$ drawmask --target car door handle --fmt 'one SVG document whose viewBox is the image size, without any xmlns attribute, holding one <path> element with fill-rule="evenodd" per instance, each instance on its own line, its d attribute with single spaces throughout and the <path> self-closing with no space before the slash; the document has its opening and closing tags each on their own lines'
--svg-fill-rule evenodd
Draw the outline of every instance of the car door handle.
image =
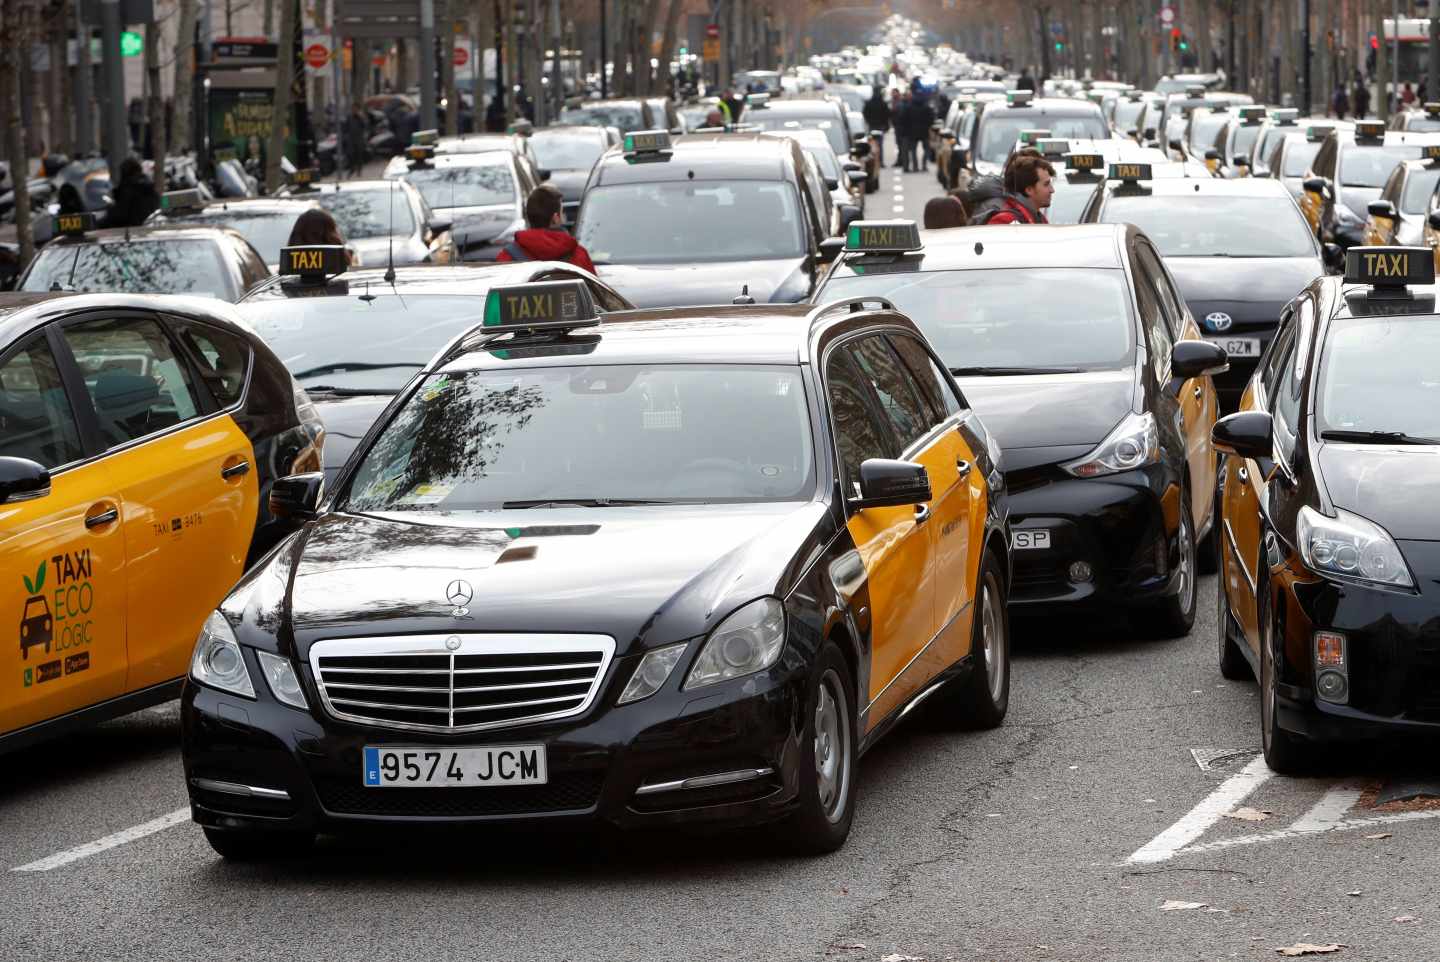
<svg viewBox="0 0 1440 962">
<path fill-rule="evenodd" d="M 1196 399 L 1200 399 L 1203 394 L 1203 387 L 1197 384 L 1193 390 L 1193 395 Z"/>
<path fill-rule="evenodd" d="M 92 514 L 87 514 L 85 518 L 85 526 L 92 529 L 105 526 L 113 523 L 118 520 L 118 508 L 112 505 L 102 510 Z"/>
<path fill-rule="evenodd" d="M 917 526 L 924 523 L 930 518 L 931 512 L 929 505 L 925 504 L 917 504 L 915 507 L 915 522 Z"/>
<path fill-rule="evenodd" d="M 1247 468 L 1243 467 L 1239 467 L 1238 474 L 1239 480 L 1244 481 L 1248 481 L 1249 476 Z"/>
<path fill-rule="evenodd" d="M 250 463 L 244 459 L 221 469 L 221 478 L 227 480 L 245 475 L 250 471 Z"/>
<path fill-rule="evenodd" d="M 970 473 L 972 466 L 970 462 L 962 458 L 957 458 L 956 465 L 960 478 L 963 479 Z"/>
</svg>

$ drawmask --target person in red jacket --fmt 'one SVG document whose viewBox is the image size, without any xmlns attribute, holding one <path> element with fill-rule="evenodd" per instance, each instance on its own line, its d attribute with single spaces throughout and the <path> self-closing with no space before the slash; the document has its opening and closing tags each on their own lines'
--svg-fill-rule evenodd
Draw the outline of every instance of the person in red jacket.
<svg viewBox="0 0 1440 962">
<path fill-rule="evenodd" d="M 587 252 L 563 227 L 563 199 L 559 190 L 549 185 L 541 185 L 531 192 L 525 203 L 525 218 L 530 229 L 518 231 L 513 242 L 505 247 L 497 257 L 500 262 L 535 260 L 550 260 L 567 262 L 594 273 L 595 268 Z"/>
<path fill-rule="evenodd" d="M 1003 224 L 1048 224 L 1044 211 L 1050 206 L 1054 190 L 1052 183 L 1055 168 L 1042 157 L 1031 155 L 1015 157 L 1005 170 L 1005 196 L 1001 204 L 983 223 L 990 225 Z"/>
</svg>

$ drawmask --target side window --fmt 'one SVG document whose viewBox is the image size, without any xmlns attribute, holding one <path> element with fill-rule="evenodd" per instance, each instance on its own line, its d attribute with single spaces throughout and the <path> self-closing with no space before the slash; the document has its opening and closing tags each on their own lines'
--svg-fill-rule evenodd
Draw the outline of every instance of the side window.
<svg viewBox="0 0 1440 962">
<path fill-rule="evenodd" d="M 835 429 L 835 440 L 841 463 L 842 485 L 848 497 L 857 497 L 859 493 L 859 466 L 867 459 L 892 457 L 892 441 L 882 433 L 872 414 L 873 394 L 869 385 L 845 350 L 834 351 L 827 363 L 826 374 L 827 393 Z"/>
<path fill-rule="evenodd" d="M 1160 306 L 1172 339 L 1179 337 L 1183 322 L 1184 310 L 1165 270 L 1161 259 L 1147 243 L 1136 244 L 1138 258 L 1149 275 L 1159 300 Z"/>
<path fill-rule="evenodd" d="M 888 335 L 892 346 L 901 357 L 936 420 L 942 421 L 960 412 L 963 408 L 949 379 L 941 370 L 930 353 L 920 341 L 909 335 Z"/>
<path fill-rule="evenodd" d="M 914 379 L 882 335 L 872 335 L 861 339 L 849 348 L 862 372 L 869 381 L 879 399 L 881 407 L 903 449 L 907 448 L 928 433 L 939 420 L 923 402 Z"/>
<path fill-rule="evenodd" d="M 56 362 L 43 334 L 36 334 L 0 364 L 0 456 L 26 458 L 50 469 L 79 459 L 83 454 L 73 411 L 64 390 Z"/>
<path fill-rule="evenodd" d="M 81 369 L 107 447 L 115 447 L 169 428 L 195 417 L 199 409 L 188 373 L 159 324 L 151 319 L 129 317 L 88 321 L 64 327 L 63 333 Z"/>
<path fill-rule="evenodd" d="M 249 244 L 237 238 L 234 242 L 235 253 L 241 269 L 241 279 L 244 290 L 248 290 L 270 276 L 269 268 L 258 254 Z"/>
<path fill-rule="evenodd" d="M 1150 280 L 1142 271 L 1138 271 L 1136 278 L 1136 297 L 1141 324 L 1150 355 L 1149 359 L 1157 382 L 1162 385 L 1168 382 L 1173 342 L 1158 297 Z"/>
<path fill-rule="evenodd" d="M 238 402 L 243 393 L 252 355 L 250 345 L 240 336 L 211 326 L 188 321 L 177 321 L 174 326 L 178 337 L 189 349 L 199 365 L 202 378 L 219 404 L 224 407 Z"/>
<path fill-rule="evenodd" d="M 1287 311 L 1281 319 L 1277 334 L 1261 363 L 1260 382 L 1264 390 L 1267 406 L 1275 395 L 1275 387 L 1279 373 L 1285 365 L 1290 355 L 1289 349 L 1294 336 L 1294 326 L 1291 322 L 1292 314 Z"/>
<path fill-rule="evenodd" d="M 1397 165 L 1395 169 L 1390 175 L 1382 191 L 1381 198 L 1392 201 L 1399 209 L 1405 170 L 1404 165 Z"/>
</svg>

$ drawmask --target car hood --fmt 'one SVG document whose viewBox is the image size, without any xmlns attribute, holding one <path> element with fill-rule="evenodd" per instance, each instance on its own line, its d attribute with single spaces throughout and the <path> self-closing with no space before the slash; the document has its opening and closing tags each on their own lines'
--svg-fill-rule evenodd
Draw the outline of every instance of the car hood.
<svg viewBox="0 0 1440 962">
<path fill-rule="evenodd" d="M 381 394 L 346 397 L 319 392 L 311 394 L 311 399 L 324 424 L 325 436 L 323 463 L 327 490 L 331 489 L 340 470 L 376 419 L 395 396 L 388 394 Z M 344 381 L 345 375 L 337 374 L 326 378 L 327 382 L 334 380 Z"/>
<path fill-rule="evenodd" d="M 616 638 L 618 654 L 702 635 L 742 604 L 766 595 L 784 596 L 812 559 L 811 550 L 834 534 L 830 512 L 823 503 L 563 508 L 435 514 L 420 512 L 379 515 L 328 514 L 294 535 L 244 578 L 222 606 L 241 635 L 273 648 L 293 638 L 294 653 L 305 658 L 312 643 L 323 638 L 433 632 L 600 632 Z M 474 592 L 466 614 L 456 617 L 446 598 L 446 586 L 456 578 L 468 582 Z"/>
<path fill-rule="evenodd" d="M 581 200 L 590 172 L 589 170 L 553 170 L 546 182 L 560 191 L 565 202 L 573 202 Z"/>
<path fill-rule="evenodd" d="M 642 265 L 605 265 L 597 267 L 597 274 L 639 308 L 682 306 L 709 304 L 730 304 L 748 284 L 749 295 L 759 304 L 775 301 L 794 304 L 810 294 L 803 258 L 777 258 L 764 260 Z"/>
<path fill-rule="evenodd" d="M 1324 274 L 1324 266 L 1318 255 L 1290 258 L 1168 257 L 1164 260 L 1197 322 L 1204 328 L 1204 317 L 1211 312 L 1228 313 L 1236 323 L 1255 322 L 1277 323 L 1281 309 L 1315 278 Z"/>
<path fill-rule="evenodd" d="M 957 379 L 966 398 L 1003 449 L 1003 468 L 1009 471 L 1076 458 L 1093 449 L 1132 409 L 1135 384 L 1133 368 L 1120 370 L 1058 375 L 1035 375 L 996 377 L 966 377 Z"/>
<path fill-rule="evenodd" d="M 1435 492 L 1440 485 L 1440 447 L 1390 447 L 1378 445 L 1323 442 L 1317 457 L 1331 502 L 1338 507 L 1362 516 L 1382 526 L 1397 540 L 1440 540 L 1440 514 L 1433 509 Z"/>
<path fill-rule="evenodd" d="M 452 218 L 452 234 L 460 247 L 487 243 L 523 226 L 520 222 L 516 206 L 508 205 L 447 208 L 442 213 Z"/>
<path fill-rule="evenodd" d="M 392 253 L 391 237 L 374 237 L 370 238 L 348 240 L 346 246 L 354 250 L 359 259 L 359 266 L 370 268 L 388 266 Z M 393 246 L 393 262 L 395 266 L 405 266 L 423 263 L 430 253 L 428 248 L 413 235 L 395 236 Z"/>
</svg>

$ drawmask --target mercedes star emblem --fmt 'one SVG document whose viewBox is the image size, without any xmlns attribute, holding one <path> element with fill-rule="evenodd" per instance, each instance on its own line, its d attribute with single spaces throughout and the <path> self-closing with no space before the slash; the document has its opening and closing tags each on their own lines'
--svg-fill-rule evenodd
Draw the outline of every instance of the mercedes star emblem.
<svg viewBox="0 0 1440 962">
<path fill-rule="evenodd" d="M 1231 316 L 1222 312 L 1213 312 L 1205 316 L 1205 324 L 1215 331 L 1220 332 L 1229 330 L 1233 323 Z"/>
<path fill-rule="evenodd" d="M 448 584 L 446 590 L 446 599 L 454 608 L 454 614 L 458 617 L 468 613 L 466 606 L 471 601 L 473 594 L 471 585 L 464 580 L 456 579 Z"/>
<path fill-rule="evenodd" d="M 460 638 L 457 636 L 448 636 L 445 642 L 446 650 L 453 651 L 459 649 L 462 643 Z"/>
</svg>

